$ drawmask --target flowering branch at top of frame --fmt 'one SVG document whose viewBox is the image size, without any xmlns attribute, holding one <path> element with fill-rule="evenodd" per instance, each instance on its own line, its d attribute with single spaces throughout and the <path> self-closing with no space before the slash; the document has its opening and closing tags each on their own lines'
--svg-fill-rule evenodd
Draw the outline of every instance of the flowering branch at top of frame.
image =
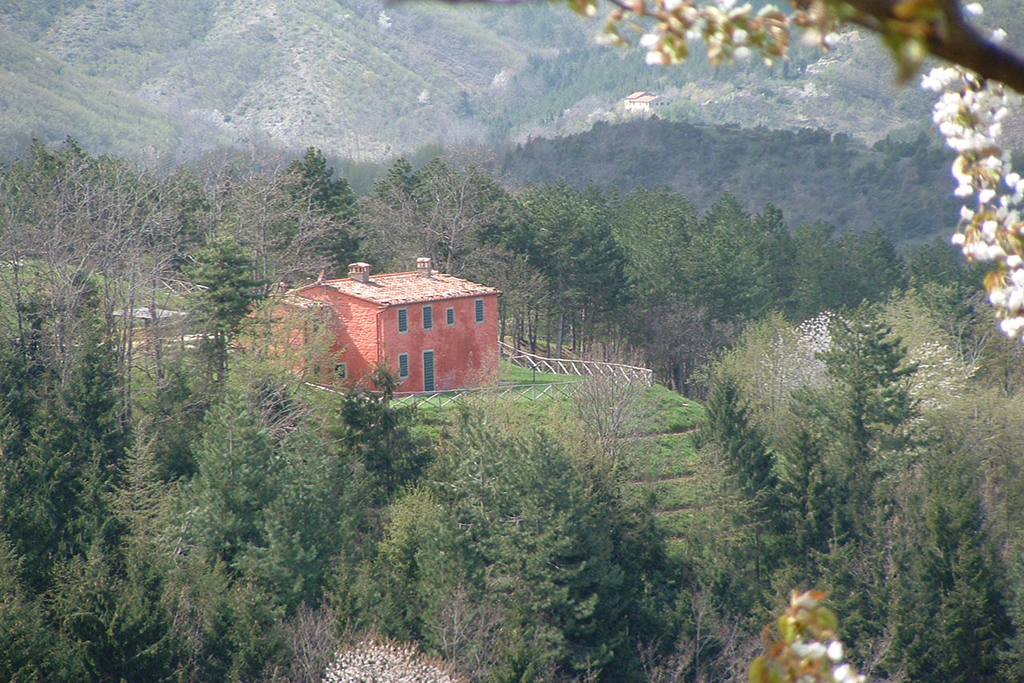
<svg viewBox="0 0 1024 683">
<path fill-rule="evenodd" d="M 717 65 L 732 59 L 741 59 L 755 52 L 770 64 L 787 57 L 793 28 L 805 29 L 807 37 L 827 48 L 831 36 L 840 24 L 857 24 L 878 33 L 896 61 L 901 82 L 911 79 L 927 56 L 932 55 L 974 71 L 983 77 L 998 80 L 1020 92 L 1024 92 L 1024 59 L 975 29 L 965 17 L 973 14 L 957 0 L 793 0 L 794 11 L 790 14 L 770 4 L 757 11 L 748 3 L 738 5 L 736 0 L 608 0 L 611 7 L 601 39 L 608 43 L 630 44 L 631 33 L 639 34 L 649 64 L 675 64 L 687 58 L 694 43 L 704 43 L 710 61 Z M 567 0 L 571 9 L 591 18 L 599 14 L 599 0 Z M 495 3 L 520 0 L 489 0 Z"/>
</svg>

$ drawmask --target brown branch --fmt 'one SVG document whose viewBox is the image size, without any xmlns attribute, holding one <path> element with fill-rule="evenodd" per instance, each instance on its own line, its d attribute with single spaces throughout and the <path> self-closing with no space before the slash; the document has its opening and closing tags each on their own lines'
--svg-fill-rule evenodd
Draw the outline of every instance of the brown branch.
<svg viewBox="0 0 1024 683">
<path fill-rule="evenodd" d="M 941 12 L 944 20 L 934 22 L 926 37 L 927 47 L 932 55 L 974 71 L 984 78 L 999 81 L 1024 95 L 1024 58 L 984 37 L 979 31 L 965 20 L 958 0 L 937 0 L 938 8 Z M 855 22 L 877 33 L 884 33 L 888 27 L 904 22 L 895 13 L 895 8 L 901 3 L 890 0 L 845 0 L 862 16 L 854 18 Z"/>
</svg>

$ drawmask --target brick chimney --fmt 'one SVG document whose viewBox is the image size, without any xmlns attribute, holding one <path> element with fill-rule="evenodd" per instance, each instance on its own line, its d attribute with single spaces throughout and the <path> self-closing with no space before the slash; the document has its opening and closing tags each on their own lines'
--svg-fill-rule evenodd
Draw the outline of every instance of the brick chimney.
<svg viewBox="0 0 1024 683">
<path fill-rule="evenodd" d="M 371 267 L 369 263 L 361 262 L 358 262 L 349 264 L 349 271 L 348 275 L 350 279 L 367 284 L 370 282 L 370 271 Z"/>
<path fill-rule="evenodd" d="M 421 257 L 417 259 L 417 271 L 419 276 L 427 278 L 431 277 L 432 273 L 432 261 L 430 257 Z"/>
</svg>

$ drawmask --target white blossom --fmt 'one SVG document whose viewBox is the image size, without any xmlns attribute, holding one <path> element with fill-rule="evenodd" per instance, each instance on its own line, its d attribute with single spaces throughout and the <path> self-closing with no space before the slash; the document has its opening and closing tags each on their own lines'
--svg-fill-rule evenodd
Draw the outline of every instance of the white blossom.
<svg viewBox="0 0 1024 683">
<path fill-rule="evenodd" d="M 1009 318 L 1005 319 L 1000 322 L 1000 327 L 1004 334 L 1012 338 L 1014 338 L 1018 336 L 1022 327 L 1024 327 L 1024 317 L 1016 316 L 1018 317 Z"/>
<path fill-rule="evenodd" d="M 463 683 L 463 679 L 455 675 L 441 662 L 421 655 L 414 647 L 391 641 L 378 642 L 365 641 L 339 653 L 333 662 L 328 666 L 323 679 L 323 683 L 364 683 L 370 681 L 378 683 Z"/>
<path fill-rule="evenodd" d="M 962 206 L 960 213 L 961 226 L 951 239 L 969 259 L 994 263 L 999 278 L 989 279 L 989 300 L 1004 319 L 999 328 L 1009 336 L 1017 336 L 1021 330 L 1020 313 L 1024 304 L 1024 255 L 1018 239 L 1024 232 L 1020 209 L 1024 201 L 1024 179 L 1013 170 L 1010 155 L 999 143 L 1003 122 L 1016 99 L 999 84 L 957 66 L 931 70 L 921 81 L 921 87 L 941 93 L 933 109 L 933 122 L 948 144 L 958 155 L 950 169 L 957 183 L 954 195 L 963 198 L 975 197 L 975 206 Z"/>
</svg>

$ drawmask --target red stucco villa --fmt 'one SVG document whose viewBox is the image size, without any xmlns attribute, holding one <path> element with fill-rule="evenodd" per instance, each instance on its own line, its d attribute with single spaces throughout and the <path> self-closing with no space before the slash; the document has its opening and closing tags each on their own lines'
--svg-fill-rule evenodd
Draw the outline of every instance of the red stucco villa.
<svg viewBox="0 0 1024 683">
<path fill-rule="evenodd" d="M 362 262 L 350 264 L 348 278 L 320 281 L 288 292 L 285 297 L 292 302 L 307 302 L 312 306 L 329 312 L 333 319 L 335 364 L 334 381 L 345 383 L 359 382 L 382 359 L 401 381 L 399 392 L 439 391 L 469 387 L 496 380 L 498 373 L 498 306 L 499 290 L 435 271 L 429 258 L 419 258 L 417 262 L 417 271 L 372 275 L 370 265 Z"/>
</svg>

